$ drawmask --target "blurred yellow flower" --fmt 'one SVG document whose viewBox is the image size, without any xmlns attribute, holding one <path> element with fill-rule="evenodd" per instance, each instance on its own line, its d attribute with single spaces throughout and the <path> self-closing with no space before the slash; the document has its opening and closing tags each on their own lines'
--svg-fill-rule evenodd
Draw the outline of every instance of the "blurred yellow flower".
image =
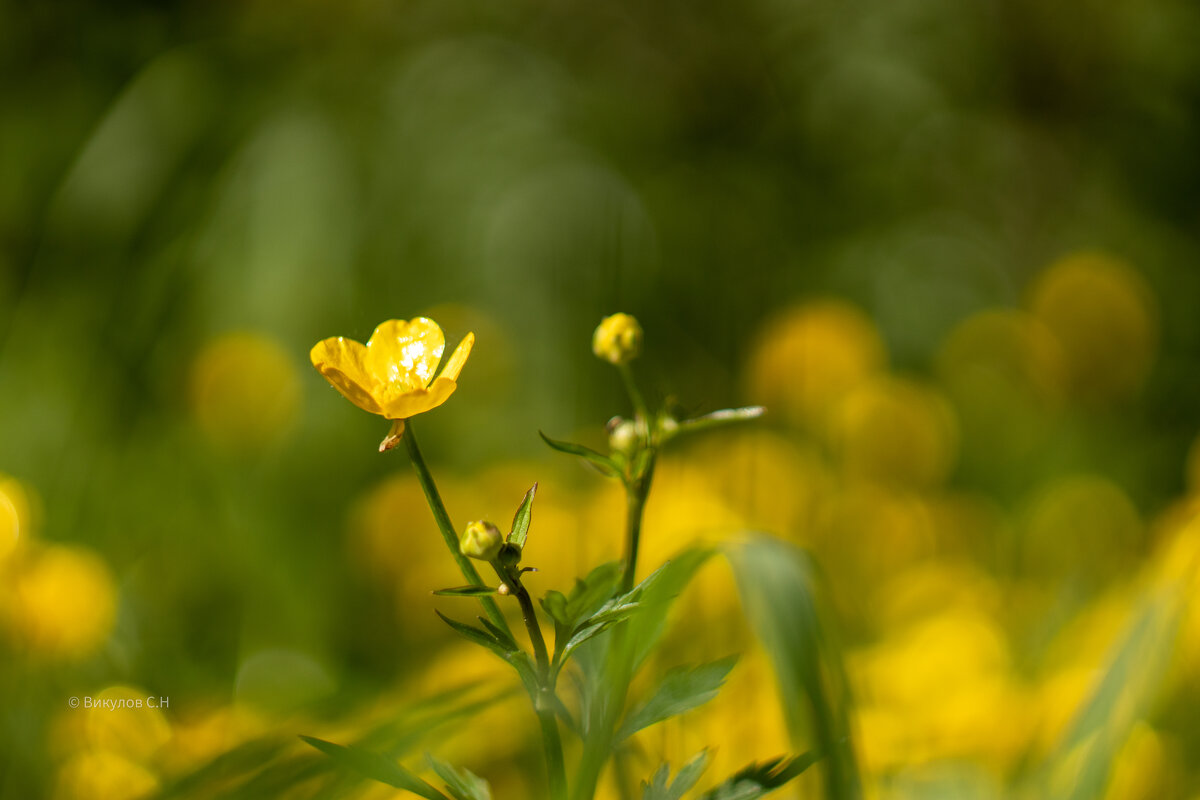
<svg viewBox="0 0 1200 800">
<path fill-rule="evenodd" d="M 823 300 L 803 304 L 790 309 L 765 326 L 751 355 L 748 376 L 749 398 L 774 410 L 778 408 L 789 421 L 821 430 L 836 401 L 885 367 L 886 355 L 884 345 L 872 321 L 856 307 L 838 300 Z"/>
<path fill-rule="evenodd" d="M 22 538 L 28 515 L 21 485 L 7 476 L 0 475 L 0 563 L 16 549 Z"/>
<path fill-rule="evenodd" d="M 91 551 L 79 547 L 55 546 L 40 551 L 18 567 L 11 589 L 8 626 L 15 641 L 35 654 L 52 658 L 80 658 L 93 652 L 109 635 L 115 623 L 117 592 L 112 575 L 103 561 Z"/>
<path fill-rule="evenodd" d="M 398 422 L 393 432 L 397 437 L 403 430 L 403 420 L 440 406 L 456 390 L 458 377 L 474 345 L 474 333 L 468 333 L 446 362 L 440 375 L 435 380 L 434 373 L 445 347 L 444 333 L 435 321 L 421 317 L 411 321 L 389 320 L 379 325 L 365 345 L 343 337 L 325 339 L 312 348 L 310 355 L 314 367 L 345 397 L 364 410 Z"/>
<path fill-rule="evenodd" d="M 1109 400 L 1128 396 L 1140 388 L 1151 368 L 1158 335 L 1158 320 L 1152 291 L 1139 274 L 1120 261 L 1099 253 L 1076 253 L 1053 263 L 1038 279 L 1031 290 L 1029 305 L 1031 312 L 1051 330 L 1061 343 L 1070 387 L 1076 396 L 1090 400 Z"/>
<path fill-rule="evenodd" d="M 1152 800 L 1165 797 L 1178 796 L 1180 780 L 1178 765 L 1182 762 L 1171 741 L 1143 721 L 1139 721 L 1135 725 L 1128 738 L 1115 759 L 1109 784 L 1104 796 L 1105 800 Z"/>
<path fill-rule="evenodd" d="M 84 715 L 84 736 L 92 749 L 114 752 L 142 765 L 151 762 L 172 736 L 171 727 L 160 707 L 158 695 L 142 688 L 115 684 L 102 690 L 94 696 L 96 703 L 77 712 Z"/>
<path fill-rule="evenodd" d="M 133 800 L 146 797 L 159 788 L 159 781 L 155 775 L 142 766 L 118 754 L 107 751 L 84 751 L 71 759 L 59 769 L 54 800 L 92 800 L 99 797 L 108 800 Z"/>
<path fill-rule="evenodd" d="M 243 332 L 224 335 L 206 344 L 193 361 L 190 371 L 190 404 L 199 428 L 212 441 L 221 446 L 236 450 L 252 449 L 267 444 L 285 430 L 295 416 L 300 397 L 299 384 L 294 364 L 285 350 L 276 341 L 256 333 Z"/>
<path fill-rule="evenodd" d="M 862 384 L 848 394 L 837 404 L 833 418 L 834 446 L 848 474 L 854 477 L 883 483 L 922 488 L 938 484 L 948 476 L 956 455 L 958 431 L 957 422 L 950 404 L 936 391 L 912 381 L 895 378 L 881 378 Z"/>
<path fill-rule="evenodd" d="M 637 357 L 640 353 L 643 335 L 642 327 L 633 316 L 623 313 L 617 313 L 603 319 L 594 331 L 593 342 L 593 352 L 597 357 L 616 365 L 627 363 Z"/>
</svg>

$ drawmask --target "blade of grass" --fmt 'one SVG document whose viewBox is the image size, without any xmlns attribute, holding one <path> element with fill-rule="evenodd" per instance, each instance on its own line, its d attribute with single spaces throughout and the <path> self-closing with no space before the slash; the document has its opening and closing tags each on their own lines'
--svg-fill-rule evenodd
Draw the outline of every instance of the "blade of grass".
<svg viewBox="0 0 1200 800">
<path fill-rule="evenodd" d="M 810 727 L 816 740 L 816 750 L 823 755 L 825 794 L 828 800 L 858 800 L 863 793 L 851 736 L 848 691 L 840 653 L 825 617 L 821 588 L 813 562 L 804 551 L 783 541 L 758 534 L 743 543 L 727 547 L 724 552 L 735 573 L 744 612 L 770 656 L 777 677 L 787 723 L 796 743 Z"/>
</svg>

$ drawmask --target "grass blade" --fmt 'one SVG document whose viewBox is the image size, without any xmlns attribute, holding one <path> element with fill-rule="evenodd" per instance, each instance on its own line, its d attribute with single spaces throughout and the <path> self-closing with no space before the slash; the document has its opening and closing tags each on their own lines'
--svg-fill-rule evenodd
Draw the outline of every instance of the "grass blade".
<svg viewBox="0 0 1200 800">
<path fill-rule="evenodd" d="M 848 690 L 840 653 L 831 636 L 831 630 L 824 618 L 824 607 L 815 566 L 805 552 L 788 543 L 766 536 L 758 536 L 724 550 L 736 576 L 744 611 L 771 658 L 777 676 L 787 723 L 795 741 L 808 729 L 816 738 L 816 749 L 825 758 L 825 794 L 828 800 L 857 800 L 862 797 L 862 787 L 851 737 Z"/>
</svg>

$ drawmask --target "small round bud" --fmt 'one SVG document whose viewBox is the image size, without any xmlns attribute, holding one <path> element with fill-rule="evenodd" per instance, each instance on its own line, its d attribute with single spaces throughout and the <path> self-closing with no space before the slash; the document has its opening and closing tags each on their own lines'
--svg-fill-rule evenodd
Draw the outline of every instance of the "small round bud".
<svg viewBox="0 0 1200 800">
<path fill-rule="evenodd" d="M 503 535 L 496 526 L 489 522 L 480 520 L 469 523 L 460 538 L 460 551 L 463 555 L 480 560 L 489 561 L 495 559 L 504 543 Z"/>
<path fill-rule="evenodd" d="M 595 330 L 593 338 L 593 351 L 596 356 L 615 365 L 627 363 L 640 354 L 643 335 L 642 327 L 633 316 L 621 312 L 603 319 Z"/>
<path fill-rule="evenodd" d="M 511 590 L 507 583 L 501 583 L 497 590 L 498 594 L 505 596 L 509 595 L 511 592 Z"/>
<path fill-rule="evenodd" d="M 632 452 L 638 441 L 640 433 L 638 423 L 632 420 L 623 420 L 618 424 L 612 427 L 609 433 L 609 443 L 611 451 L 628 454 Z"/>
</svg>

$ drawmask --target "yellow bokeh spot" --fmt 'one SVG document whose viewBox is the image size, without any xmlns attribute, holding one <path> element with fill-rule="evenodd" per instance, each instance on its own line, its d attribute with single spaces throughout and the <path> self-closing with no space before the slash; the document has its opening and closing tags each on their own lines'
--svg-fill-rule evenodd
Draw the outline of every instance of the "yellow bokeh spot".
<svg viewBox="0 0 1200 800">
<path fill-rule="evenodd" d="M 37 655 L 52 658 L 80 658 L 93 652 L 107 639 L 115 623 L 117 591 L 111 572 L 102 560 L 90 550 L 69 546 L 53 546 L 34 554 L 17 568 L 12 587 L 7 623 L 15 642 Z"/>
<path fill-rule="evenodd" d="M 758 337 L 750 358 L 748 382 L 749 400 L 766 406 L 790 422 L 816 429 L 822 429 L 828 415 L 838 399 L 882 369 L 887 361 L 884 345 L 872 321 L 854 306 L 839 300 L 821 300 L 807 303 L 791 308 L 766 325 Z"/>
<path fill-rule="evenodd" d="M 1031 315 L 1017 311 L 985 311 L 968 318 L 953 330 L 941 347 L 937 356 L 938 372 L 957 409 L 963 428 L 964 444 L 977 459 L 988 464 L 1002 464 L 1024 455 L 1040 443 L 1048 423 L 1048 414 L 1058 407 L 1065 390 L 1062 348 L 1050 329 Z"/>
<path fill-rule="evenodd" d="M 272 339 L 253 333 L 233 333 L 218 338 L 207 344 L 197 355 L 190 369 L 190 406 L 201 431 L 218 446 L 236 450 L 252 450 L 276 439 L 291 423 L 297 412 L 300 396 L 297 372 L 292 360 L 284 349 Z"/>
<path fill-rule="evenodd" d="M 23 541 L 27 541 L 32 530 L 33 514 L 36 499 L 28 488 L 14 478 L 0 473 L 0 563 L 16 551 Z"/>
<path fill-rule="evenodd" d="M 1138 721 L 1114 761 L 1108 788 L 1104 796 L 1104 800 L 1153 800 L 1176 795 L 1171 786 L 1177 755 L 1171 752 L 1162 735 L 1144 722 Z"/>
<path fill-rule="evenodd" d="M 712 491 L 720 495 L 730 508 L 736 509 L 750 527 L 797 540 L 823 497 L 828 495 L 834 479 L 818 449 L 761 428 L 747 428 L 736 432 L 715 433 L 704 436 L 683 455 L 685 463 L 706 475 Z"/>
<path fill-rule="evenodd" d="M 129 686 L 110 686 L 93 696 L 98 705 L 82 709 L 84 716 L 84 736 L 92 749 L 111 751 L 138 763 L 146 763 L 154 758 L 171 737 L 171 729 L 161 709 L 157 707 L 158 696 L 142 689 Z"/>
<path fill-rule="evenodd" d="M 1023 572 L 1031 578 L 1071 574 L 1104 577 L 1126 567 L 1128 557 L 1135 552 L 1143 537 L 1143 527 L 1139 514 L 1126 494 L 1112 482 L 1096 476 L 1072 476 L 1060 480 L 1041 493 L 1033 504 L 1021 543 L 1020 561 Z"/>
<path fill-rule="evenodd" d="M 873 484 L 861 483 L 848 486 L 828 496 L 817 511 L 811 529 L 818 557 L 830 572 L 856 585 L 874 585 L 933 553 L 935 545 L 933 524 L 927 507 L 917 496 Z M 859 593 L 848 593 L 847 601 L 860 604 L 866 599 Z"/>
<path fill-rule="evenodd" d="M 833 426 L 834 445 L 848 474 L 856 478 L 913 487 L 928 487 L 943 482 L 954 463 L 957 447 L 957 424 L 950 406 L 936 391 L 913 382 L 895 378 L 882 378 L 863 384 L 849 393 L 837 406 Z"/>
<path fill-rule="evenodd" d="M 1042 401 L 1054 402 L 1061 396 L 1064 386 L 1064 367 L 1062 347 L 1049 328 L 1030 314 L 1013 310 L 991 310 L 975 314 L 957 326 L 949 335 L 938 352 L 938 364 L 942 373 L 951 381 L 978 372 L 990 373 L 1006 384 L 1025 391 Z"/>
<path fill-rule="evenodd" d="M 1032 721 L 1027 690 L 1014 680 L 1007 641 L 995 621 L 977 610 L 951 608 L 892 631 L 886 640 L 850 658 L 851 677 L 859 687 L 860 706 L 858 724 L 866 767 L 875 773 L 950 758 L 966 758 L 999 772 L 1011 765 L 1027 743 Z M 995 725 L 980 725 L 980 720 L 997 720 Z"/>
<path fill-rule="evenodd" d="M 1070 388 L 1077 397 L 1088 400 L 1108 400 L 1128 396 L 1141 387 L 1152 365 L 1158 336 L 1157 314 L 1152 292 L 1139 274 L 1120 261 L 1099 253 L 1081 253 L 1068 256 L 1051 265 L 1034 283 L 1029 298 L 1030 311 L 1052 331 L 1062 345 Z"/>
<path fill-rule="evenodd" d="M 175 722 L 172 728 L 172 736 L 162 755 L 162 760 L 167 771 L 178 773 L 193 769 L 230 750 L 265 731 L 267 727 L 261 716 L 251 710 L 238 706 L 214 708 L 198 712 L 194 711 Z"/>
<path fill-rule="evenodd" d="M 159 782 L 156 776 L 144 767 L 117 753 L 102 750 L 81 752 L 70 759 L 58 770 L 54 800 L 95 800 L 100 797 L 109 800 L 137 800 L 148 796 L 159 788 Z"/>
</svg>

